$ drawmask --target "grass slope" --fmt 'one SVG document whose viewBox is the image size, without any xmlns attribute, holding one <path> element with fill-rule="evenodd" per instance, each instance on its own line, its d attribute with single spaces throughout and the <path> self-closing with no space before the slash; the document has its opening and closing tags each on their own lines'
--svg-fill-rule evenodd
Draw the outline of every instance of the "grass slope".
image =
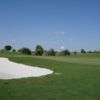
<svg viewBox="0 0 100 100">
<path fill-rule="evenodd" d="M 100 100 L 100 63 L 98 63 L 97 59 L 99 59 L 99 57 L 95 57 L 92 59 L 95 59 L 94 62 L 97 61 L 97 65 L 96 63 L 87 63 L 87 61 L 86 59 L 89 59 L 89 56 L 84 57 L 80 56 L 78 60 L 78 57 L 76 57 L 77 61 L 82 57 L 82 59 L 85 58 L 83 62 L 81 63 L 74 62 L 71 58 L 71 57 L 69 58 L 71 61 L 69 62 L 67 57 L 63 58 L 65 57 L 60 58 L 60 57 L 55 58 L 55 57 L 50 58 L 40 57 L 36 57 L 17 55 L 14 54 L 10 55 L 8 53 L 7 57 L 11 58 L 9 59 L 11 60 L 20 63 L 37 66 L 48 68 L 54 70 L 55 72 L 54 74 L 37 78 L 30 78 L 14 80 L 0 80 L 0 99 L 3 100 L 44 100 Z M 6 55 L 4 53 L 4 55 L 5 57 Z M 72 57 L 72 59 L 74 59 L 74 57 Z M 62 61 L 66 59 L 66 61 Z M 60 59 L 62 60 L 57 60 Z M 3 54 L 1 55 L 3 56 Z"/>
</svg>

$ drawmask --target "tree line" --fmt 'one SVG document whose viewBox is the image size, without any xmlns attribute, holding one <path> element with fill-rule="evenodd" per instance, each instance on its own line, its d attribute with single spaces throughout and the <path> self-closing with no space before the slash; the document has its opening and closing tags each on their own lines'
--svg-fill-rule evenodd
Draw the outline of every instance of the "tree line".
<svg viewBox="0 0 100 100">
<path fill-rule="evenodd" d="M 3 51 L 7 51 L 16 52 L 21 54 L 30 55 L 43 56 L 41 55 L 50 56 L 57 56 L 55 55 L 64 56 L 71 55 L 71 52 L 67 49 L 60 51 L 59 52 L 54 50 L 55 49 L 45 50 L 44 49 L 41 45 L 37 45 L 35 48 L 35 51 L 32 51 L 28 48 L 26 47 L 18 49 L 20 50 L 13 49 L 11 45 L 7 45 L 5 46 L 4 47 Z M 81 48 L 80 53 L 84 54 L 89 53 L 94 53 L 91 51 L 86 52 L 83 48 L 82 50 Z M 78 53 L 75 51 L 72 53 L 76 55 Z M 93 51 L 96 52 L 98 51 Z M 99 50 L 98 52 L 100 52 Z"/>
</svg>

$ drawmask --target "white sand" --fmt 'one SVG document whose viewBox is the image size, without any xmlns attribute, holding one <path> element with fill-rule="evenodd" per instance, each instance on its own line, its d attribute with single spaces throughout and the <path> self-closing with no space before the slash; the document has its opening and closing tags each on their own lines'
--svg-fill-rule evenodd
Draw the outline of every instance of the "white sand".
<svg viewBox="0 0 100 100">
<path fill-rule="evenodd" d="M 32 77 L 39 77 L 45 75 L 52 74 L 53 72 L 53 71 L 48 69 L 36 67 L 32 66 L 34 67 L 30 66 L 29 66 L 22 64 L 20 64 L 9 61 L 9 59 L 8 58 L 4 58 L 0 57 L 0 79 L 15 79 L 19 78 Z"/>
</svg>

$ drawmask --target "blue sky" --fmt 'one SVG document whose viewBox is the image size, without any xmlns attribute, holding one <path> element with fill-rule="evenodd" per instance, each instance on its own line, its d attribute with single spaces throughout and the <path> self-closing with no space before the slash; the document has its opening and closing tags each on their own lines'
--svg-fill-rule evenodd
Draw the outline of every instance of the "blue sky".
<svg viewBox="0 0 100 100">
<path fill-rule="evenodd" d="M 46 49 L 54 48 L 56 50 L 66 49 L 66 48 L 70 50 L 81 50 L 79 49 L 83 48 L 86 50 L 100 50 L 100 45 L 99 47 L 100 39 L 100 0 L 0 0 L 0 48 L 2 48 L 6 45 L 9 44 L 13 46 L 14 48 L 18 49 L 22 47 L 27 47 L 33 50 L 37 44 L 40 44 Z"/>
</svg>

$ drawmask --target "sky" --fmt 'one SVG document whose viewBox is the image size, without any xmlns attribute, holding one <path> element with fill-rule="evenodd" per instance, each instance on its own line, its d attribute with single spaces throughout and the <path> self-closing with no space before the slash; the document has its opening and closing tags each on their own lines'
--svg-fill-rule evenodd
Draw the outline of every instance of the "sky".
<svg viewBox="0 0 100 100">
<path fill-rule="evenodd" d="M 13 48 L 18 49 L 23 47 L 27 47 L 34 51 L 35 47 L 35 46 L 39 44 L 43 46 L 43 48 L 47 50 L 53 48 L 56 50 L 70 49 L 68 50 L 74 51 L 74 50 L 78 51 L 83 48 L 83 49 L 88 50 L 100 50 L 100 4 L 100 0 L 0 0 L 0 49 L 1 49 L 6 45 L 12 45 Z"/>
</svg>

